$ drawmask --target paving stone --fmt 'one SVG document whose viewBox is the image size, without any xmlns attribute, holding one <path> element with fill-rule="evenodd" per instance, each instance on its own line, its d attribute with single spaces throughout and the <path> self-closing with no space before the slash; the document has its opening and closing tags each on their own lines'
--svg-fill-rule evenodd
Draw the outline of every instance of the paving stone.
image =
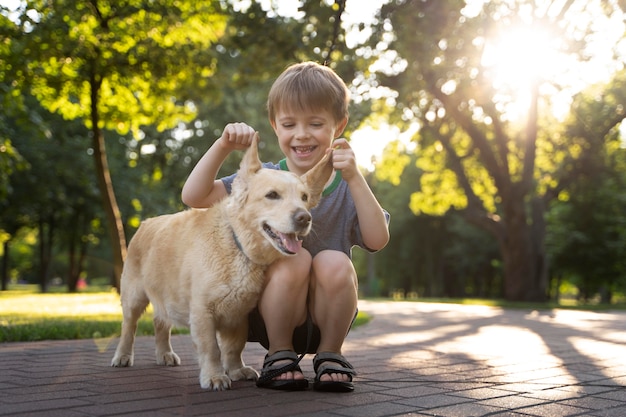
<svg viewBox="0 0 626 417">
<path fill-rule="evenodd" d="M 131 368 L 113 368 L 109 365 L 118 340 L 104 339 L 0 344 L 0 417 L 88 417 L 132 415 L 136 417 L 213 416 L 231 417 L 254 416 L 362 416 L 383 417 L 392 416 L 423 417 L 430 416 L 563 417 L 567 416 L 626 417 L 626 312 L 603 313 L 561 310 L 542 311 L 506 310 L 491 307 L 411 302 L 381 302 L 361 301 L 359 308 L 374 317 L 371 322 L 350 332 L 343 351 L 359 372 L 355 380 L 355 392 L 351 394 L 316 393 L 312 390 L 290 393 L 260 389 L 251 381 L 235 381 L 231 391 L 209 392 L 201 389 L 198 382 L 199 372 L 190 336 L 173 336 L 172 343 L 183 362 L 179 367 L 162 367 L 155 364 L 153 337 L 140 337 L 136 339 L 135 366 Z M 248 344 L 243 355 L 247 365 L 260 369 L 265 351 L 257 344 Z M 313 379 L 312 356 L 307 356 L 300 365 L 307 378 Z"/>
</svg>

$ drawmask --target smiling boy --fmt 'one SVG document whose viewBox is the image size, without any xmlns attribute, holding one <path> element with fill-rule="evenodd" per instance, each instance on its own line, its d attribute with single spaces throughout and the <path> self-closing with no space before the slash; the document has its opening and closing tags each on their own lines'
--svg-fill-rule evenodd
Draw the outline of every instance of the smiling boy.
<svg viewBox="0 0 626 417">
<path fill-rule="evenodd" d="M 268 349 L 258 386 L 272 389 L 295 390 L 304 389 L 309 385 L 297 363 L 297 353 L 316 353 L 313 363 L 316 372 L 314 390 L 348 392 L 353 390 L 352 376 L 356 374 L 352 366 L 342 355 L 342 347 L 357 310 L 357 276 L 351 260 L 351 248 L 356 245 L 373 252 L 382 249 L 389 240 L 388 215 L 380 206 L 357 166 L 354 153 L 347 141 L 340 137 L 348 122 L 349 91 L 342 80 L 330 68 L 311 62 L 289 66 L 275 81 L 270 91 L 267 104 L 269 120 L 285 158 L 277 164 L 263 164 L 267 168 L 284 169 L 302 175 L 314 166 L 332 146 L 334 172 L 325 189 L 322 200 L 313 211 L 313 231 L 303 240 L 303 249 L 293 256 L 280 259 L 269 267 L 266 273 L 266 284 L 256 309 L 250 316 L 250 340 L 259 341 Z M 247 148 L 252 144 L 256 130 L 244 123 L 231 123 L 226 126 L 222 134 L 207 151 L 192 171 L 182 190 L 182 201 L 192 207 L 210 207 L 229 193 L 234 176 L 216 179 L 220 167 L 230 152 Z M 307 331 L 307 319 L 313 323 L 313 333 Z M 292 369 L 281 372 L 281 368 L 291 363 Z M 268 378 L 278 371 L 279 375 Z"/>
</svg>

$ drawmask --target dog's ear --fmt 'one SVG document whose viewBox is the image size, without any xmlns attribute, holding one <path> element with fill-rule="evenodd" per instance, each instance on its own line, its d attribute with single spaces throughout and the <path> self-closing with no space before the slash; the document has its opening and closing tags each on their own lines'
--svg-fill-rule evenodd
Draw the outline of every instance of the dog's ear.
<svg viewBox="0 0 626 417">
<path fill-rule="evenodd" d="M 310 207 L 314 207 L 319 203 L 325 186 L 333 172 L 332 153 L 332 149 L 329 149 L 324 157 L 311 169 L 301 177 L 303 181 L 307 186 L 311 192 L 311 197 L 309 201 Z"/>
<path fill-rule="evenodd" d="M 249 175 L 254 174 L 260 170 L 262 166 L 258 153 L 258 144 L 260 139 L 258 132 L 256 132 L 252 142 L 249 147 L 246 151 L 240 164 L 239 176 L 240 174 L 245 176 Z"/>
<path fill-rule="evenodd" d="M 234 181 L 231 194 L 233 203 L 241 207 L 246 201 L 248 193 L 248 179 L 262 168 L 262 165 L 258 155 L 259 134 L 256 132 L 252 142 L 244 154 L 236 177 Z"/>
</svg>

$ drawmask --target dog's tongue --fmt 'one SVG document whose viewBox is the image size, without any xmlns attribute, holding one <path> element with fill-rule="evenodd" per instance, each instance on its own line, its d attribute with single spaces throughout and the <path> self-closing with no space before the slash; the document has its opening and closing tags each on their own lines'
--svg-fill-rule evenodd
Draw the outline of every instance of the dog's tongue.
<svg viewBox="0 0 626 417">
<path fill-rule="evenodd" d="M 279 233 L 281 240 L 283 244 L 287 250 L 293 253 L 297 253 L 300 249 L 302 245 L 302 241 L 301 241 L 297 239 L 295 234 L 287 234 Z"/>
</svg>

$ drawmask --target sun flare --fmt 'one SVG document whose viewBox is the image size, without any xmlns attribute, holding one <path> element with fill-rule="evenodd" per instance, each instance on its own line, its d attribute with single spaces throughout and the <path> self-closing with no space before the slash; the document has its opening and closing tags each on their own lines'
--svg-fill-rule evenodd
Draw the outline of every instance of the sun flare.
<svg viewBox="0 0 626 417">
<path fill-rule="evenodd" d="M 555 54 L 558 47 L 556 39 L 552 37 L 548 31 L 528 26 L 524 27 L 512 28 L 486 47 L 483 57 L 483 66 L 494 67 L 496 77 L 495 82 L 512 85 L 527 82 L 533 78 L 541 76 L 559 62 Z"/>
<path fill-rule="evenodd" d="M 531 87 L 534 82 L 541 82 L 547 80 L 553 80 L 567 70 L 568 57 L 560 52 L 560 40 L 543 27 L 529 26 L 512 27 L 496 39 L 487 41 L 482 58 L 482 64 L 490 77 L 494 88 L 500 93 L 498 98 L 506 107 L 506 112 L 512 120 L 526 113 L 529 104 Z"/>
</svg>

